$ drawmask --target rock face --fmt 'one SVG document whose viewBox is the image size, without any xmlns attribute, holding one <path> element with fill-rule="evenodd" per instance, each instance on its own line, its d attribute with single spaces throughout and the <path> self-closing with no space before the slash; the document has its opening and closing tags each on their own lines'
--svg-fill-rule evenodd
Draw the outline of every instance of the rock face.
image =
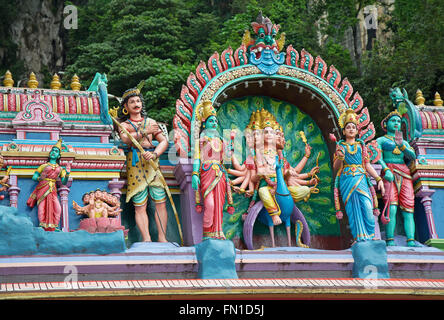
<svg viewBox="0 0 444 320">
<path fill-rule="evenodd" d="M 28 78 L 31 71 L 35 73 L 39 82 L 42 83 L 43 76 L 47 76 L 60 70 L 63 66 L 65 60 L 64 55 L 63 36 L 64 32 L 63 21 L 64 17 L 63 13 L 64 5 L 64 0 L 19 0 L 16 6 L 20 8 L 17 18 L 11 23 L 10 28 L 12 41 L 16 43 L 18 47 L 16 53 L 19 60 L 23 61 L 27 73 L 23 75 L 15 75 L 15 79 L 19 80 Z M 21 83 L 15 85 L 26 86 L 26 80 Z"/>
<path fill-rule="evenodd" d="M 65 254 L 102 254 L 123 253 L 126 249 L 123 230 L 119 230 L 111 233 L 99 233 L 91 234 L 84 230 L 69 232 L 47 232 L 38 227 L 34 227 L 32 222 L 26 213 L 17 211 L 15 207 L 0 206 L 0 255 L 25 255 L 48 254 L 64 255 Z"/>
</svg>

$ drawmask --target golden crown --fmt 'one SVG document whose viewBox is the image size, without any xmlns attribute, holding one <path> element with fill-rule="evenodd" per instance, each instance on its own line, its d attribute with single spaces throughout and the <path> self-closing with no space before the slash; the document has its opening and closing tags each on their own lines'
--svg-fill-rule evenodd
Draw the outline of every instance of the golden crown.
<svg viewBox="0 0 444 320">
<path fill-rule="evenodd" d="M 197 115 L 198 119 L 202 122 L 204 122 L 211 116 L 215 116 L 217 115 L 216 111 L 213 106 L 210 100 L 206 100 L 199 104 L 197 108 Z"/>
<path fill-rule="evenodd" d="M 398 117 L 402 118 L 402 115 L 396 110 L 395 110 L 391 112 L 381 121 L 381 125 L 384 131 L 385 130 L 386 132 L 386 124 L 389 119 L 394 116 L 398 116 Z"/>
<path fill-rule="evenodd" d="M 273 114 L 272 114 L 268 111 L 264 109 L 260 109 L 262 110 L 257 110 L 252 113 L 249 124 L 248 123 L 247 128 L 251 128 L 252 130 L 256 130 L 263 129 L 267 127 L 271 127 L 275 130 L 282 130 L 282 128 L 278 122 L 277 123 L 276 119 Z"/>
<path fill-rule="evenodd" d="M 61 152 L 62 148 L 62 139 L 59 139 L 55 145 L 52 147 L 55 147 L 59 149 Z"/>
<path fill-rule="evenodd" d="M 354 123 L 357 127 L 359 124 L 359 118 L 355 112 L 354 113 L 353 109 L 347 109 L 346 111 L 341 114 L 338 120 L 339 124 L 342 130 L 348 123 Z"/>
<path fill-rule="evenodd" d="M 125 100 L 126 98 L 127 97 L 134 94 L 138 95 L 140 94 L 140 90 L 137 88 L 133 89 L 132 89 L 125 91 L 122 97 L 122 100 Z"/>
</svg>

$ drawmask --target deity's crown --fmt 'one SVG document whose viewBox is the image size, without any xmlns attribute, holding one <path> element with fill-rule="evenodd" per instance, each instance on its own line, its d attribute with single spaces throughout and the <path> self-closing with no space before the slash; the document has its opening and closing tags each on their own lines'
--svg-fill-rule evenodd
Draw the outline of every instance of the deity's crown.
<svg viewBox="0 0 444 320">
<path fill-rule="evenodd" d="M 347 109 L 346 111 L 341 114 L 338 120 L 339 124 L 342 130 L 348 123 L 354 123 L 357 127 L 359 124 L 359 118 L 355 112 L 354 113 L 353 109 Z"/>
<path fill-rule="evenodd" d="M 128 97 L 131 96 L 136 95 L 140 95 L 140 90 L 137 88 L 131 88 L 133 89 L 129 89 L 124 92 L 122 97 L 123 101 Z"/>
<path fill-rule="evenodd" d="M 381 126 L 385 132 L 386 130 L 387 132 L 386 128 L 386 124 L 389 119 L 394 116 L 399 116 L 397 117 L 402 118 L 402 115 L 397 111 L 399 110 L 395 110 L 391 112 L 381 121 Z"/>
<path fill-rule="evenodd" d="M 202 122 L 204 122 L 211 116 L 215 116 L 217 115 L 216 111 L 213 106 L 210 100 L 206 100 L 197 106 L 197 115 L 198 119 Z"/>
<path fill-rule="evenodd" d="M 267 128 L 265 127 L 270 127 L 276 130 L 282 129 L 282 128 L 276 120 L 276 119 L 273 114 L 272 114 L 268 111 L 264 109 L 260 109 L 262 110 L 258 110 L 254 111 L 250 118 L 250 121 L 247 127 L 253 130 L 257 130 Z"/>
<path fill-rule="evenodd" d="M 62 148 L 62 139 L 59 139 L 55 145 L 52 147 L 55 147 L 59 149 L 61 152 Z"/>
</svg>

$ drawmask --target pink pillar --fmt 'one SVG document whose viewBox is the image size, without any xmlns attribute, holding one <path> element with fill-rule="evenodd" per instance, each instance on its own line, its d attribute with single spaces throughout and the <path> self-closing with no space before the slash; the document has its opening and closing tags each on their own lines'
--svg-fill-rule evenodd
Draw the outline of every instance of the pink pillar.
<svg viewBox="0 0 444 320">
<path fill-rule="evenodd" d="M 67 184 L 63 186 L 59 181 L 58 184 L 58 191 L 60 198 L 62 210 L 61 224 L 61 228 L 63 232 L 69 232 L 69 208 L 68 197 L 72 183 L 72 178 L 69 178 Z"/>
<path fill-rule="evenodd" d="M 120 199 L 122 192 L 121 190 L 124 186 L 126 182 L 121 180 L 119 180 L 116 178 L 112 179 L 108 184 L 108 189 L 109 189 L 111 194 L 115 196 L 120 200 Z M 121 216 L 120 214 L 116 217 L 118 220 L 119 224 L 121 224 Z"/>
<path fill-rule="evenodd" d="M 8 190 L 9 195 L 10 199 L 10 206 L 13 207 L 17 208 L 18 206 L 18 196 L 20 192 L 20 188 L 17 185 L 17 176 L 15 175 L 10 175 L 9 179 L 9 183 L 11 186 Z"/>
<path fill-rule="evenodd" d="M 437 239 L 438 237 L 436 230 L 431 206 L 432 200 L 429 196 L 426 196 L 421 199 L 421 202 L 424 206 L 427 221 L 431 239 Z"/>
<path fill-rule="evenodd" d="M 435 191 L 430 189 L 426 186 L 422 186 L 416 195 L 416 196 L 421 198 L 421 203 L 423 204 L 425 211 L 426 218 L 428 226 L 430 237 L 432 239 L 438 239 L 432 209 L 432 201 L 431 197 L 434 193 Z"/>
</svg>

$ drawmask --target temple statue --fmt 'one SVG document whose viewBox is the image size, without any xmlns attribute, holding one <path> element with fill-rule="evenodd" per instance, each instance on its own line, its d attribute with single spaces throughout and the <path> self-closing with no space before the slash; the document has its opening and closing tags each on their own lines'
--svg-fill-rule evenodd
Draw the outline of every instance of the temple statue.
<svg viewBox="0 0 444 320">
<path fill-rule="evenodd" d="M 393 111 L 382 120 L 381 124 L 386 135 L 378 138 L 377 142 L 382 152 L 382 156 L 379 162 L 382 167 L 384 182 L 386 193 L 384 197 L 384 210 L 381 219 L 386 226 L 386 236 L 387 246 L 394 246 L 394 236 L 396 225 L 396 215 L 399 207 L 403 217 L 404 223 L 404 228 L 407 239 L 407 246 L 416 246 L 414 238 L 415 234 L 414 209 L 414 190 L 410 170 L 403 159 L 412 160 L 416 159 L 415 151 L 403 137 L 401 130 L 401 114 L 397 111 Z"/>
<path fill-rule="evenodd" d="M 336 216 L 339 220 L 343 218 L 343 214 L 340 210 L 338 188 L 343 201 L 348 218 L 351 231 L 354 243 L 362 241 L 373 240 L 375 236 L 375 221 L 374 214 L 378 214 L 376 198 L 375 194 L 372 190 L 372 185 L 369 179 L 369 175 L 375 179 L 379 190 L 384 195 L 385 191 L 384 184 L 381 177 L 377 173 L 370 163 L 370 158 L 364 141 L 356 138 L 359 132 L 359 119 L 355 112 L 351 109 L 347 109 L 339 118 L 339 124 L 341 128 L 344 139 L 337 142 L 333 166 L 337 174 L 335 182 L 335 198 Z"/>
<path fill-rule="evenodd" d="M 35 181 L 39 182 L 27 201 L 27 205 L 32 208 L 37 204 L 38 208 L 38 214 L 39 226 L 43 228 L 46 231 L 59 231 L 59 224 L 62 211 L 61 205 L 57 193 L 56 183 L 58 178 L 60 178 L 63 185 L 66 185 L 68 181 L 70 172 L 70 164 L 67 165 L 65 169 L 60 166 L 60 162 L 62 146 L 62 140 L 60 139 L 52 148 L 49 154 L 48 161 L 40 166 L 31 178 Z"/>
<path fill-rule="evenodd" d="M 218 121 L 216 116 L 216 112 L 210 101 L 204 101 L 199 107 L 197 114 L 202 125 L 202 131 L 199 138 L 195 144 L 195 150 L 193 166 L 192 186 L 196 193 L 196 209 L 198 213 L 203 213 L 203 239 L 213 238 L 216 239 L 226 239 L 222 228 L 223 216 L 223 210 L 225 202 L 225 196 L 227 195 L 229 205 L 228 210 L 230 214 L 234 213 L 234 207 L 232 206 L 231 189 L 227 172 L 224 166 L 224 160 L 228 161 L 231 153 L 227 144 L 223 142 L 218 133 Z"/>
<path fill-rule="evenodd" d="M 82 215 L 88 217 L 80 221 L 79 229 L 85 230 L 91 233 L 107 233 L 119 230 L 124 230 L 124 233 L 128 233 L 116 218 L 122 211 L 119 199 L 115 196 L 105 191 L 98 189 L 97 190 L 86 193 L 82 196 L 83 206 L 80 205 L 73 201 L 73 207 L 77 215 Z"/>
<path fill-rule="evenodd" d="M 135 220 L 143 242 L 151 242 L 151 237 L 149 231 L 149 222 L 146 210 L 149 196 L 155 203 L 155 218 L 158 234 L 158 242 L 167 242 L 166 233 L 168 215 L 166 207 L 166 201 L 167 199 L 162 178 L 161 173 L 153 168 L 147 161 L 153 161 L 158 164 L 160 155 L 163 154 L 168 147 L 168 140 L 154 119 L 146 117 L 143 96 L 138 88 L 133 88 L 125 91 L 122 97 L 121 107 L 119 113 L 120 124 L 126 131 L 119 127 L 119 133 L 121 140 L 131 149 L 127 156 L 127 169 L 128 177 L 126 201 L 132 201 L 135 208 Z M 143 153 L 133 143 L 132 138 L 145 150 Z M 159 143 L 155 148 L 152 140 L 157 140 Z M 154 148 L 153 152 L 147 150 Z"/>
<path fill-rule="evenodd" d="M 243 165 L 245 170 L 229 170 L 231 174 L 244 178 L 232 180 L 234 185 L 239 180 L 243 185 L 254 186 L 254 192 L 250 203 L 254 204 L 259 198 L 265 209 L 259 214 L 258 219 L 269 227 L 273 247 L 275 246 L 274 235 L 274 227 L 284 222 L 286 227 L 288 245 L 291 246 L 290 231 L 290 217 L 294 209 L 294 203 L 303 200 L 307 201 L 311 193 L 316 192 L 314 186 L 319 181 L 313 177 L 319 169 L 318 167 L 312 168 L 309 173 L 300 174 L 311 154 L 311 149 L 307 144 L 303 159 L 293 168 L 285 158 L 283 150 L 285 145 L 285 139 L 282 128 L 274 116 L 268 111 L 264 109 L 253 112 L 246 130 L 247 147 L 253 146 L 254 152 L 249 151 L 249 155 Z M 234 189 L 237 191 L 244 192 L 242 187 Z M 250 142 L 250 129 L 253 133 L 253 138 Z M 251 190 L 245 194 L 250 197 Z M 238 162 L 233 159 L 233 164 Z M 249 209 L 253 206 L 250 204 Z"/>
</svg>

